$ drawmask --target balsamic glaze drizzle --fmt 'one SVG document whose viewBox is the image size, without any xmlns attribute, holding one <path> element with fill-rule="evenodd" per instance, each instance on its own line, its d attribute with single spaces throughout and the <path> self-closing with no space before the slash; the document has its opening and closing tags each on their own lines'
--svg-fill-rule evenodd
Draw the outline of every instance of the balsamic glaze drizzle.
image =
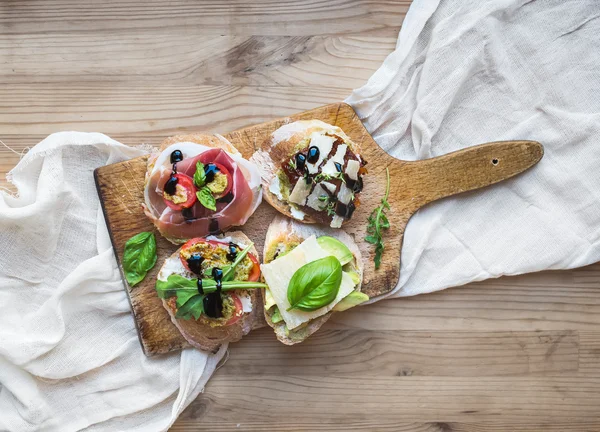
<svg viewBox="0 0 600 432">
<path fill-rule="evenodd" d="M 223 271 L 219 268 L 216 267 L 212 269 L 212 275 L 216 283 L 216 291 L 208 294 L 203 298 L 204 311 L 207 316 L 211 318 L 221 318 L 223 315 L 223 302 L 221 294 L 222 284 Z"/>
<path fill-rule="evenodd" d="M 230 203 L 233 199 L 234 197 L 232 192 L 231 191 L 226 195 L 218 199 L 215 201 L 222 203 Z"/>
<path fill-rule="evenodd" d="M 206 182 L 209 183 L 213 181 L 216 173 L 220 171 L 219 170 L 217 166 L 213 163 L 208 163 L 210 164 L 205 165 L 204 169 L 206 177 Z"/>
<path fill-rule="evenodd" d="M 237 246 L 235 243 L 231 242 L 230 241 L 228 248 L 228 252 L 226 256 L 228 260 L 234 262 L 237 257 L 238 252 L 237 250 Z"/>
<path fill-rule="evenodd" d="M 209 225 L 209 233 L 212 234 L 216 234 L 220 232 L 219 225 L 219 221 L 216 219 L 211 219 Z"/>
<path fill-rule="evenodd" d="M 194 273 L 198 275 L 202 275 L 202 270 L 201 265 L 204 260 L 204 258 L 198 253 L 193 253 L 186 261 L 190 270 Z"/>
<path fill-rule="evenodd" d="M 308 151 L 307 160 L 310 163 L 315 163 L 319 160 L 320 152 L 319 148 L 316 146 L 311 146 Z"/>
<path fill-rule="evenodd" d="M 170 161 L 172 164 L 172 173 L 170 177 L 167 181 L 164 186 L 164 191 L 169 195 L 174 195 L 176 192 L 176 187 L 178 183 L 178 180 L 176 176 L 177 172 L 177 162 L 183 161 L 183 153 L 179 150 L 174 150 L 170 156 Z"/>
</svg>

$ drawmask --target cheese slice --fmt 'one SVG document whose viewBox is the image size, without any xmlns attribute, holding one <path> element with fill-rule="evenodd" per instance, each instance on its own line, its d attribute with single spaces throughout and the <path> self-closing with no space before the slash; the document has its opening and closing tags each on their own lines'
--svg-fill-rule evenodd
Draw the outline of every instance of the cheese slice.
<svg viewBox="0 0 600 432">
<path fill-rule="evenodd" d="M 316 163 L 312 163 L 306 162 L 306 166 L 310 174 L 316 174 L 321 163 L 328 157 L 333 147 L 333 143 L 337 140 L 335 137 L 324 135 L 318 132 L 313 132 L 311 135 L 310 147 L 315 146 L 319 149 L 319 157 Z"/>
<path fill-rule="evenodd" d="M 304 205 L 312 187 L 312 183 L 307 184 L 303 178 L 300 178 L 296 183 L 289 197 L 289 201 L 296 204 L 300 205 Z"/>
<path fill-rule="evenodd" d="M 322 173 L 331 176 L 335 176 L 338 172 L 338 171 L 335 165 L 336 162 L 340 164 L 343 168 L 345 162 L 344 161 L 344 157 L 346 153 L 347 149 L 347 145 L 343 144 L 338 145 L 336 152 L 325 164 L 322 169 Z"/>
<path fill-rule="evenodd" d="M 347 164 L 346 171 L 346 173 L 350 179 L 355 180 L 359 179 L 358 178 L 358 172 L 360 168 L 360 164 L 358 161 L 354 160 L 349 160 Z"/>
<path fill-rule="evenodd" d="M 321 211 L 325 209 L 327 203 L 319 198 L 321 197 L 328 198 L 328 194 L 322 186 L 322 183 L 320 183 L 315 186 L 312 193 L 308 197 L 306 204 L 309 207 L 313 208 L 314 210 Z"/>
<path fill-rule="evenodd" d="M 313 234 L 289 253 L 267 264 L 261 264 L 261 270 L 269 289 L 289 330 L 294 329 L 314 318 L 324 315 L 353 290 L 355 285 L 348 273 L 342 273 L 342 281 L 337 295 L 333 302 L 328 305 L 311 312 L 300 311 L 295 309 L 287 311 L 290 306 L 287 297 L 287 291 L 289 283 L 294 273 L 304 265 L 308 263 L 331 255 L 320 246 Z"/>
</svg>

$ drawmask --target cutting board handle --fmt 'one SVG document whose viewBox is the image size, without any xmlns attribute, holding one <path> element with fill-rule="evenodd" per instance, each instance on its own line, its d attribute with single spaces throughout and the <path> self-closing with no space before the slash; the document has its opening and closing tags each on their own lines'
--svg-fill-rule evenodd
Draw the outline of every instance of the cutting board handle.
<svg viewBox="0 0 600 432">
<path fill-rule="evenodd" d="M 543 156 L 543 146 L 535 141 L 501 141 L 479 145 L 434 158 L 406 163 L 403 168 L 414 184 L 415 195 L 413 201 L 416 209 L 430 202 L 459 193 L 469 191 L 490 185 L 512 177 L 535 165 Z"/>
</svg>

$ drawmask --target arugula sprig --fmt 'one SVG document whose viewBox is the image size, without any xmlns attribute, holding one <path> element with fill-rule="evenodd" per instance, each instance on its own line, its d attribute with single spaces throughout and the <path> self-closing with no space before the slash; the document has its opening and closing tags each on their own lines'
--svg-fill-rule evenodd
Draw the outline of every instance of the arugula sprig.
<svg viewBox="0 0 600 432">
<path fill-rule="evenodd" d="M 211 191 L 206 185 L 206 176 L 203 163 L 199 161 L 196 164 L 196 170 L 194 174 L 193 179 L 195 186 L 199 189 L 196 193 L 197 198 L 200 203 L 205 207 L 213 211 L 216 211 L 216 200 Z"/>
<path fill-rule="evenodd" d="M 197 285 L 198 281 L 197 278 L 189 279 L 177 274 L 173 274 L 168 277 L 166 281 L 157 280 L 155 288 L 159 297 L 163 299 L 167 299 L 173 297 L 177 297 L 176 303 L 178 308 L 176 318 L 189 319 L 193 318 L 198 319 L 203 312 L 203 300 L 204 296 L 217 290 L 217 282 L 213 279 L 202 279 L 202 287 L 204 294 L 199 294 Z M 223 281 L 221 284 L 221 291 L 227 291 L 241 289 L 245 290 L 249 289 L 266 288 L 266 284 L 258 282 L 242 281 L 233 281 Z"/>
<path fill-rule="evenodd" d="M 198 279 L 189 279 L 177 274 L 173 274 L 168 277 L 166 281 L 157 280 L 155 287 L 159 298 L 166 299 L 176 296 L 176 304 L 178 309 L 175 317 L 188 320 L 193 317 L 197 320 L 204 312 L 203 300 L 205 295 L 216 291 L 217 282 L 210 277 L 213 268 L 205 269 L 204 276 L 207 278 L 202 278 L 202 290 L 204 294 L 200 294 L 198 290 Z M 267 285 L 259 282 L 241 281 L 237 281 L 233 280 L 235 269 L 246 256 L 254 244 L 252 242 L 237 254 L 236 259 L 229 265 L 222 268 L 223 272 L 221 287 L 222 291 L 241 289 L 267 288 Z"/>
<path fill-rule="evenodd" d="M 380 204 L 371 214 L 368 219 L 367 235 L 364 240 L 369 243 L 375 245 L 375 255 L 374 260 L 376 269 L 380 268 L 382 255 L 385 247 L 383 239 L 382 229 L 390 229 L 390 223 L 385 213 L 386 210 L 390 209 L 388 201 L 390 185 L 389 169 L 387 167 L 386 170 L 387 182 L 385 195 Z"/>
</svg>

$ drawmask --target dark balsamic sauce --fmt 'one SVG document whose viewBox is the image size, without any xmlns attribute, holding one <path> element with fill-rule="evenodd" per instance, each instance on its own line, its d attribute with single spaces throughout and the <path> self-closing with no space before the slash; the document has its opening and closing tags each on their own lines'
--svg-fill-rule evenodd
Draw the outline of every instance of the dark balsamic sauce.
<svg viewBox="0 0 600 432">
<path fill-rule="evenodd" d="M 337 171 L 338 172 L 342 172 L 343 167 L 341 166 L 343 165 L 338 162 L 334 162 L 334 165 Z"/>
<path fill-rule="evenodd" d="M 173 165 L 174 164 L 183 160 L 183 155 L 181 151 L 179 150 L 175 150 L 171 153 L 170 157 L 170 161 Z"/>
<path fill-rule="evenodd" d="M 174 195 L 176 192 L 176 187 L 178 183 L 178 180 L 176 176 L 177 172 L 177 168 L 176 164 L 182 160 L 183 160 L 183 153 L 179 150 L 174 150 L 170 156 L 170 161 L 172 164 L 172 173 L 170 177 L 165 184 L 163 190 L 169 195 Z"/>
<path fill-rule="evenodd" d="M 355 205 L 351 200 L 348 204 L 344 204 L 338 201 L 335 208 L 335 213 L 339 216 L 343 217 L 345 219 L 350 219 L 355 209 Z"/>
<path fill-rule="evenodd" d="M 189 223 L 190 222 L 196 219 L 194 218 L 192 208 L 184 208 L 182 211 L 182 215 L 184 218 L 185 222 Z"/>
<path fill-rule="evenodd" d="M 208 294 L 204 297 L 203 301 L 204 311 L 207 316 L 211 318 L 221 318 L 223 315 L 223 301 L 221 295 L 222 283 L 223 271 L 219 268 L 216 267 L 212 269 L 212 276 L 216 283 L 216 291 Z"/>
<path fill-rule="evenodd" d="M 308 162 L 313 164 L 317 162 L 319 158 L 320 154 L 320 149 L 316 146 L 311 146 L 308 151 L 307 158 Z"/>
<path fill-rule="evenodd" d="M 229 203 L 233 200 L 234 196 L 232 192 L 231 191 L 222 197 L 217 199 L 216 201 L 220 203 Z"/>
<path fill-rule="evenodd" d="M 176 187 L 178 183 L 178 179 L 176 176 L 176 172 L 174 172 L 164 185 L 164 192 L 165 192 L 169 195 L 174 195 L 176 192 Z"/>
<path fill-rule="evenodd" d="M 209 225 L 209 233 L 212 234 L 218 234 L 220 231 L 219 227 L 219 223 L 217 219 L 211 219 Z"/>
<path fill-rule="evenodd" d="M 194 253 L 186 260 L 189 270 L 198 275 L 201 275 L 202 273 L 201 265 L 204 260 L 204 258 L 198 253 Z"/>
<path fill-rule="evenodd" d="M 216 173 L 220 171 L 214 163 L 210 163 L 206 165 L 205 165 L 204 169 L 206 177 L 206 182 L 209 183 L 213 181 Z"/>
<path fill-rule="evenodd" d="M 197 280 L 197 288 L 200 295 L 204 295 L 203 284 L 202 279 L 200 276 Z"/>
<path fill-rule="evenodd" d="M 354 193 L 358 193 L 362 191 L 363 187 L 363 182 L 362 177 L 358 176 L 358 180 L 354 180 L 345 175 L 345 179 L 347 187 L 353 191 Z"/>
<path fill-rule="evenodd" d="M 228 252 L 226 256 L 228 260 L 234 262 L 237 257 L 238 252 L 237 250 L 237 246 L 235 243 L 231 242 L 230 241 L 228 248 Z"/>
<path fill-rule="evenodd" d="M 297 153 L 295 157 L 296 169 L 300 171 L 304 171 L 305 167 L 306 160 L 306 156 L 304 154 L 300 153 Z"/>
</svg>

